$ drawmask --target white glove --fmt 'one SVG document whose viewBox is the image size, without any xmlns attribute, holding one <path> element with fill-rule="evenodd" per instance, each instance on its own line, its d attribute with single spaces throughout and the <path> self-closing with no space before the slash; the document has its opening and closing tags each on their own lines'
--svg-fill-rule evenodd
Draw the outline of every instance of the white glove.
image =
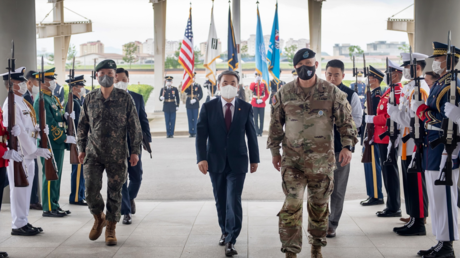
<svg viewBox="0 0 460 258">
<path fill-rule="evenodd" d="M 74 121 L 75 119 L 75 113 L 73 110 L 72 113 L 71 112 L 70 116 Z M 68 112 L 65 112 L 64 116 L 66 120 L 68 120 L 69 114 Z"/>
<path fill-rule="evenodd" d="M 179 107 L 176 107 L 176 111 L 180 110 L 179 109 Z"/>
<path fill-rule="evenodd" d="M 388 158 L 388 157 L 390 153 L 390 151 L 392 147 L 392 143 L 390 140 L 389 143 L 387 147 L 387 160 Z M 399 138 L 397 138 L 395 142 L 395 149 L 397 149 L 399 144 Z"/>
<path fill-rule="evenodd" d="M 51 153 L 50 153 L 49 149 L 41 148 L 37 148 L 37 149 L 33 155 L 38 158 L 38 157 L 42 157 L 46 159 L 49 159 L 51 157 Z"/>
<path fill-rule="evenodd" d="M 422 104 L 426 104 L 425 103 L 424 101 L 413 101 L 411 104 L 411 110 L 415 112 L 417 112 L 417 110 Z"/>
<path fill-rule="evenodd" d="M 49 135 L 49 128 L 47 124 L 46 123 L 44 130 L 45 134 L 48 135 Z"/>
<path fill-rule="evenodd" d="M 370 123 L 373 124 L 373 120 L 375 116 L 373 115 L 366 115 L 365 117 L 365 121 L 366 123 Z"/>
<path fill-rule="evenodd" d="M 458 125 L 460 121 L 460 108 L 450 103 L 445 103 L 444 108 L 445 114 L 448 118 L 454 120 Z"/>
<path fill-rule="evenodd" d="M 373 138 L 369 141 L 369 145 L 371 145 L 373 142 Z M 364 140 L 364 142 L 368 140 L 368 138 L 367 136 Z"/>
<path fill-rule="evenodd" d="M 391 105 L 387 105 L 387 112 L 391 117 L 393 113 L 394 112 L 399 111 L 399 108 L 397 106 Z"/>
<path fill-rule="evenodd" d="M 162 96 L 160 96 L 160 100 L 163 101 L 164 99 L 164 97 Z"/>
<path fill-rule="evenodd" d="M 257 104 L 261 104 L 263 101 L 261 99 L 257 99 L 256 102 Z"/>
<path fill-rule="evenodd" d="M 191 99 L 190 102 L 192 104 L 196 103 L 196 99 Z"/>
<path fill-rule="evenodd" d="M 20 154 L 15 150 L 7 150 L 4 154 L 2 158 L 6 160 L 13 160 L 17 162 L 22 162 L 23 160 L 22 155 Z"/>
<path fill-rule="evenodd" d="M 71 136 L 67 135 L 66 142 L 68 144 L 76 144 L 76 141 L 74 136 Z"/>
<path fill-rule="evenodd" d="M 13 126 L 13 127 L 11 131 L 11 134 L 15 137 L 19 136 L 21 134 L 21 130 L 19 126 L 17 125 Z"/>
</svg>

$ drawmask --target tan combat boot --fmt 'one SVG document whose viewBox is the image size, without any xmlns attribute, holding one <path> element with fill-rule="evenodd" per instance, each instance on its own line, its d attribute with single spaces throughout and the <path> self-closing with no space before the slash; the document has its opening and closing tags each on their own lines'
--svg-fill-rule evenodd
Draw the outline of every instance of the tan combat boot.
<svg viewBox="0 0 460 258">
<path fill-rule="evenodd" d="M 97 215 L 93 215 L 95 220 L 94 224 L 91 230 L 89 235 L 89 239 L 93 241 L 98 239 L 102 233 L 102 229 L 106 226 L 105 214 L 103 213 Z"/>
<path fill-rule="evenodd" d="M 296 253 L 294 253 L 287 251 L 289 252 L 284 253 L 287 255 L 284 257 L 289 258 L 297 258 L 297 257 Z"/>
<path fill-rule="evenodd" d="M 113 221 L 108 221 L 108 222 L 105 234 L 106 240 L 106 245 L 110 246 L 117 245 L 117 241 L 116 234 L 115 230 L 117 222 Z"/>
<path fill-rule="evenodd" d="M 321 251 L 321 246 L 319 245 L 312 245 L 311 252 L 311 258 L 323 258 Z"/>
</svg>

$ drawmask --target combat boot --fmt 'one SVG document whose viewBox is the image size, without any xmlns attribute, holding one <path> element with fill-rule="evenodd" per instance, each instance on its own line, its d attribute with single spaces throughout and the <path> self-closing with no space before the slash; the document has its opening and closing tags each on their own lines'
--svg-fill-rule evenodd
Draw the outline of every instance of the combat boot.
<svg viewBox="0 0 460 258">
<path fill-rule="evenodd" d="M 409 224 L 408 223 L 407 227 L 396 232 L 398 235 L 405 236 L 418 236 L 418 235 L 422 236 L 426 235 L 426 230 L 423 218 L 413 218 Z"/>
<path fill-rule="evenodd" d="M 103 213 L 97 215 L 93 215 L 95 220 L 92 228 L 89 235 L 89 239 L 93 241 L 98 239 L 102 233 L 102 229 L 106 226 L 107 221 L 105 219 L 105 214 Z"/>
<path fill-rule="evenodd" d="M 311 252 L 311 258 L 323 258 L 321 251 L 321 246 L 319 245 L 312 245 Z"/>
<path fill-rule="evenodd" d="M 288 252 L 285 253 L 285 257 L 288 258 L 297 258 L 297 257 L 296 253 L 293 253 L 288 251 Z"/>
<path fill-rule="evenodd" d="M 455 258 L 454 250 L 452 244 L 452 242 L 445 241 L 445 242 L 440 241 L 434 248 L 434 250 L 429 254 L 423 255 L 423 258 Z"/>
<path fill-rule="evenodd" d="M 106 240 L 106 245 L 110 246 L 117 245 L 117 241 L 116 234 L 115 230 L 117 222 L 113 221 L 108 221 L 106 230 L 105 235 Z"/>
</svg>

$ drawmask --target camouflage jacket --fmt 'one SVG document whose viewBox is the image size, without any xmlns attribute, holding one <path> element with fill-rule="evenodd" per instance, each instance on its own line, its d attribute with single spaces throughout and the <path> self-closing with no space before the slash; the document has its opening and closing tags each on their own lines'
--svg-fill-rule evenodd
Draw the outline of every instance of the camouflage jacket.
<svg viewBox="0 0 460 258">
<path fill-rule="evenodd" d="M 96 159 L 105 162 L 124 162 L 128 156 L 128 149 L 127 134 L 129 134 L 131 146 L 132 154 L 139 154 L 142 137 L 142 132 L 135 105 L 130 94 L 123 90 L 114 88 L 108 99 L 104 99 L 103 95 L 100 89 L 94 90 L 87 95 L 83 104 L 77 129 L 78 143 L 79 150 L 86 153 L 86 159 Z"/>
<path fill-rule="evenodd" d="M 311 92 L 307 95 L 296 81 L 292 81 L 281 88 L 272 99 L 272 106 L 271 117 L 267 147 L 271 150 L 273 156 L 280 155 L 280 145 L 282 143 L 284 158 L 290 160 L 295 165 L 303 168 L 307 167 L 311 168 L 313 173 L 331 173 L 335 167 L 334 138 L 334 121 L 341 136 L 341 142 L 343 146 L 354 146 L 357 142 L 357 130 L 352 118 L 351 107 L 347 99 L 347 95 L 334 85 L 317 77 L 317 81 Z"/>
</svg>

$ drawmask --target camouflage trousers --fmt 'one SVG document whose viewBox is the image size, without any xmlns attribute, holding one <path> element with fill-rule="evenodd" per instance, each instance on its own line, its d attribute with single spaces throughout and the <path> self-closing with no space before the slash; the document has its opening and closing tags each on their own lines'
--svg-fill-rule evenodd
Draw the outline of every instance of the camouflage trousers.
<svg viewBox="0 0 460 258">
<path fill-rule="evenodd" d="M 307 188 L 308 194 L 307 206 L 308 214 L 308 221 L 309 243 L 315 245 L 326 246 L 327 242 L 326 237 L 328 226 L 329 206 L 329 198 L 333 191 L 334 186 L 333 179 L 333 175 L 306 173 L 302 170 L 291 166 L 283 166 L 281 171 L 282 177 L 282 185 L 286 198 L 282 208 L 278 215 L 279 217 L 279 228 L 280 238 L 282 245 L 281 252 L 287 252 L 300 253 L 302 248 L 302 230 L 303 204 L 305 188 Z"/>
<path fill-rule="evenodd" d="M 102 213 L 105 205 L 103 198 L 100 192 L 102 188 L 103 176 L 104 169 L 106 171 L 108 180 L 107 184 L 107 203 L 106 220 L 119 222 L 121 215 L 122 193 L 122 187 L 127 179 L 127 163 L 126 159 L 122 162 L 118 163 L 114 162 L 101 162 L 97 160 L 90 159 L 86 159 L 84 163 L 84 176 L 86 187 L 86 200 L 91 213 L 95 215 Z"/>
</svg>

